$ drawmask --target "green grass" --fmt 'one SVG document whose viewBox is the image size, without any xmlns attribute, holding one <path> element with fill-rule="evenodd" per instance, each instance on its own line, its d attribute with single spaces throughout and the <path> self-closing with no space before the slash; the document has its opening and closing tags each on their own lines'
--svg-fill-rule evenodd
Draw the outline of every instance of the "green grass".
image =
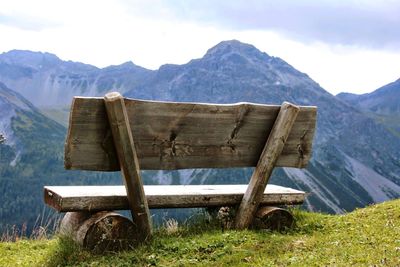
<svg viewBox="0 0 400 267">
<path fill-rule="evenodd" d="M 96 255 L 81 250 L 68 239 L 59 237 L 48 241 L 35 241 L 23 240 L 13 243 L 0 243 L 0 266 L 155 266 L 308 266 L 400 266 L 400 200 L 395 200 L 354 211 L 345 215 L 325 215 L 294 210 L 297 223 L 295 228 L 283 233 L 263 231 L 235 231 L 231 230 L 222 232 L 218 227 L 211 225 L 205 231 L 204 222 L 196 226 L 185 226 L 172 233 L 162 229 L 157 231 L 152 241 L 131 251 L 104 255 Z"/>
</svg>

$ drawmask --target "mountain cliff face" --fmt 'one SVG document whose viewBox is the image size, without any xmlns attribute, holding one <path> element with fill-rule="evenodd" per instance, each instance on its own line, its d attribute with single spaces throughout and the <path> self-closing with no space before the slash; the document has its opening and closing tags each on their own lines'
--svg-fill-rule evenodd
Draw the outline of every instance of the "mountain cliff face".
<svg viewBox="0 0 400 267">
<path fill-rule="evenodd" d="M 281 59 L 261 52 L 253 46 L 235 41 L 225 41 L 210 49 L 203 58 L 195 59 L 184 65 L 165 65 L 154 71 L 146 70 L 130 63 L 101 69 L 79 63 L 64 62 L 48 54 L 14 51 L 0 55 L 0 80 L 9 86 L 13 85 L 18 91 L 40 107 L 64 105 L 70 102 L 73 95 L 99 96 L 110 90 L 118 90 L 126 96 L 143 99 L 227 103 L 247 101 L 256 103 L 277 104 L 288 101 L 301 105 L 318 105 L 317 130 L 313 148 L 313 157 L 307 169 L 280 168 L 275 170 L 271 182 L 302 189 L 311 193 L 306 205 L 310 209 L 332 212 L 341 212 L 388 199 L 400 196 L 400 137 L 356 107 L 328 93 L 305 74 L 298 71 Z M 181 184 L 196 183 L 239 183 L 248 182 L 252 169 L 198 169 L 194 170 L 150 172 L 145 174 L 147 183 Z M 25 53 L 32 55 L 34 59 L 21 59 Z"/>
</svg>

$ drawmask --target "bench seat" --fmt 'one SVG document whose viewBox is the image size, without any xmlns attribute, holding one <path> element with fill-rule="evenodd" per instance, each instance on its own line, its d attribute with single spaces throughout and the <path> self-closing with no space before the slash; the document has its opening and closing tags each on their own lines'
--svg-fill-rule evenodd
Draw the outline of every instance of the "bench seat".
<svg viewBox="0 0 400 267">
<path fill-rule="evenodd" d="M 145 195 L 147 199 L 149 208 L 185 208 L 202 207 L 239 205 L 248 185 L 245 185 L 150 185 L 144 186 Z M 128 210 L 129 208 L 125 186 L 120 186 L 46 186 L 44 189 L 44 198 L 46 203 L 60 212 L 79 211 Z M 265 190 L 260 205 L 281 205 L 302 204 L 306 196 L 305 192 L 285 187 L 268 184 Z"/>
</svg>

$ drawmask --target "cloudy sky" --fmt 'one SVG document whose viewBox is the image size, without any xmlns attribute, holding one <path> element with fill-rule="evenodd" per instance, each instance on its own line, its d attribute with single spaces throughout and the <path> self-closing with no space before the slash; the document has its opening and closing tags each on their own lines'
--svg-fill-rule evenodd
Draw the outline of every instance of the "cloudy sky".
<svg viewBox="0 0 400 267">
<path fill-rule="evenodd" d="M 229 0 L 225 1 L 197 0 L 130 0 L 98 1 L 84 0 L 38 0 L 32 1 L 12 0 L 0 0 L 0 53 L 15 49 L 52 52 L 65 60 L 79 61 L 101 67 L 131 61 L 138 65 L 151 69 L 156 69 L 161 65 L 167 63 L 183 64 L 194 58 L 202 57 L 208 49 L 223 40 L 236 39 L 253 45 L 272 56 L 280 57 L 299 70 L 308 74 L 325 89 L 334 94 L 343 91 L 358 93 L 369 92 L 400 78 L 400 1 L 390 0 L 286 0 L 275 1 L 265 0 Z"/>
</svg>

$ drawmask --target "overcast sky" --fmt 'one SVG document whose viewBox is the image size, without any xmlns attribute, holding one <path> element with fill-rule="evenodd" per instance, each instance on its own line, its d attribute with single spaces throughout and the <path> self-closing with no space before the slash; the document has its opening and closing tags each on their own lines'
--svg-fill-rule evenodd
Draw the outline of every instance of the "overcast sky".
<svg viewBox="0 0 400 267">
<path fill-rule="evenodd" d="M 182 0 L 104 1 L 78 0 L 58 1 L 0 0 L 0 53 L 15 49 L 23 49 L 53 53 L 65 60 L 79 61 L 101 67 L 131 61 L 138 65 L 151 69 L 157 69 L 160 65 L 168 63 L 183 64 L 194 58 L 202 57 L 208 49 L 223 40 L 236 39 L 253 45 L 272 56 L 280 57 L 299 70 L 308 74 L 325 89 L 334 94 L 343 91 L 358 93 L 366 93 L 400 78 L 400 1 L 388 0 L 330 0 L 289 0 L 271 1 L 239 0 L 218 1 Z"/>
</svg>

